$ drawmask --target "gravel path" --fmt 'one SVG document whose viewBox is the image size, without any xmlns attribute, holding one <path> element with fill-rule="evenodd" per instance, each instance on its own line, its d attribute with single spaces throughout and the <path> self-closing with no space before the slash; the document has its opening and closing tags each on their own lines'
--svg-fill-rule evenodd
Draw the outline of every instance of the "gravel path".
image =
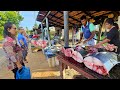
<svg viewBox="0 0 120 90">
<path fill-rule="evenodd" d="M 60 79 L 59 67 L 57 66 L 53 68 L 50 68 L 48 65 L 48 64 L 47 60 L 46 60 L 44 55 L 43 55 L 42 51 L 41 51 L 34 53 L 31 52 L 31 49 L 29 49 L 28 58 L 27 56 L 28 62 L 26 65 L 28 68 L 29 66 L 31 71 L 32 77 L 32 79 Z M 4 52 L 3 53 L 1 46 L 0 49 L 0 79 L 14 79 L 13 74 L 12 72 L 7 70 L 6 66 L 6 62 Z M 73 70 L 68 69 L 70 70 L 66 70 L 66 74 L 64 74 L 66 79 L 70 79 L 74 76 L 72 75 L 75 75 L 77 72 Z"/>
</svg>

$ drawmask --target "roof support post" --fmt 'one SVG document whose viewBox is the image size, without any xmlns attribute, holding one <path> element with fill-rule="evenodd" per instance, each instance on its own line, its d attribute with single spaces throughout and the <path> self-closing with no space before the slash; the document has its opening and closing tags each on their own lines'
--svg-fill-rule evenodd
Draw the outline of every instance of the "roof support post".
<svg viewBox="0 0 120 90">
<path fill-rule="evenodd" d="M 69 26 L 68 21 L 69 14 L 68 16 L 68 11 L 64 11 L 64 40 L 65 44 L 64 42 L 64 47 L 69 47 L 69 27 L 68 24 Z"/>
<path fill-rule="evenodd" d="M 51 46 L 50 36 L 49 29 L 48 18 L 46 16 L 46 25 L 48 37 L 49 46 Z"/>
<path fill-rule="evenodd" d="M 74 27 L 72 27 L 72 47 L 74 44 Z"/>
<path fill-rule="evenodd" d="M 42 38 L 44 41 L 44 31 L 43 26 L 41 21 L 41 26 L 42 34 Z"/>
<path fill-rule="evenodd" d="M 44 21 L 48 16 L 51 12 L 50 10 L 44 18 L 42 22 L 43 24 Z"/>
</svg>

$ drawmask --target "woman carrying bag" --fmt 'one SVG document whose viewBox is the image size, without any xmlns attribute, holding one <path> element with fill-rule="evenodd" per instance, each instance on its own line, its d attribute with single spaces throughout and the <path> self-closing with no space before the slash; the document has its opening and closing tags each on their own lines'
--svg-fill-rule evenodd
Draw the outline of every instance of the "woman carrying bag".
<svg viewBox="0 0 120 90">
<path fill-rule="evenodd" d="M 16 29 L 17 29 L 15 25 L 13 23 L 9 22 L 4 25 L 4 30 L 3 35 L 4 33 L 4 39 L 5 37 L 3 44 L 3 49 L 6 55 L 7 63 L 8 70 L 10 70 L 14 73 L 14 77 L 16 80 L 16 72 L 19 71 L 19 72 L 22 71 L 23 67 L 25 67 L 24 62 L 23 64 L 23 60 L 22 56 L 23 58 L 22 51 L 21 46 L 20 48 L 18 44 L 17 46 L 16 36 L 17 32 Z"/>
</svg>

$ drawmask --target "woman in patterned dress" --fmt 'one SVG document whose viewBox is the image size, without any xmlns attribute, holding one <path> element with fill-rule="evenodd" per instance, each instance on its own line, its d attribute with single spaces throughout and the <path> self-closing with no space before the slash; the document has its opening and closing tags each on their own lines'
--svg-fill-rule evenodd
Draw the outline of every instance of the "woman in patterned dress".
<svg viewBox="0 0 120 90">
<path fill-rule="evenodd" d="M 7 66 L 10 71 L 11 69 L 14 74 L 14 78 L 16 79 L 16 71 L 19 69 L 21 72 L 20 68 L 21 70 L 23 65 L 24 65 L 22 57 L 22 51 L 20 50 L 22 50 L 19 46 L 18 44 L 17 46 L 16 36 L 17 32 L 16 29 L 17 29 L 15 25 L 13 23 L 9 22 L 4 25 L 4 30 L 3 35 L 4 33 L 4 39 L 5 37 L 3 44 L 3 49 L 6 55 L 7 63 L 8 63 Z"/>
</svg>

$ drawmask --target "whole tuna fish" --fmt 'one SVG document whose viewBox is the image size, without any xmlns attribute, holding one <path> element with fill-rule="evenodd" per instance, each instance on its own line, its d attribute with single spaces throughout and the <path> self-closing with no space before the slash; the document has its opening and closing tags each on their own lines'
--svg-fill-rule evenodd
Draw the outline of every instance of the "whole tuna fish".
<svg viewBox="0 0 120 90">
<path fill-rule="evenodd" d="M 100 74 L 105 75 L 109 74 L 109 72 L 115 65 L 119 63 L 117 60 L 117 55 L 115 53 L 111 52 L 99 52 L 95 54 L 92 54 L 92 55 L 85 58 L 84 57 L 84 62 L 85 66 L 94 71 Z"/>
</svg>

